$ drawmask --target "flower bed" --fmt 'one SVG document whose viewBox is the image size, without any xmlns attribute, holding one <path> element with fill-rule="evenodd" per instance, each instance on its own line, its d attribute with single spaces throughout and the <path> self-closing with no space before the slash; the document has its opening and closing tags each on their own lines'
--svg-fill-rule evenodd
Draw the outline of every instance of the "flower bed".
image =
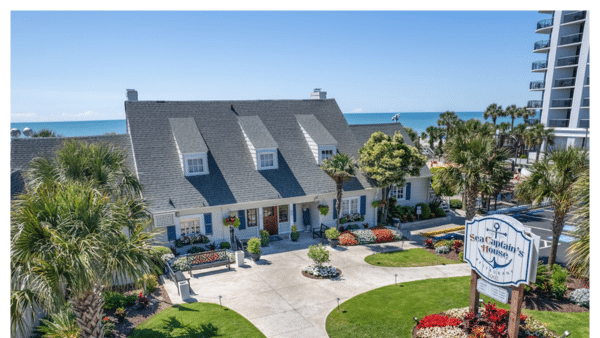
<svg viewBox="0 0 600 338">
<path fill-rule="evenodd" d="M 463 230 L 465 229 L 465 226 L 459 226 L 455 227 L 444 229 L 433 231 L 420 233 L 419 235 L 425 237 L 432 237 L 441 234 Z"/>
<path fill-rule="evenodd" d="M 464 338 L 476 337 L 503 338 L 508 336 L 508 326 L 509 312 L 505 309 L 497 308 L 495 304 L 489 303 L 479 309 L 479 316 L 474 313 L 470 312 L 468 307 L 464 308 L 451 309 L 441 314 L 435 314 L 426 316 L 419 321 L 413 332 L 413 337 L 418 338 L 453 338 L 457 337 Z M 521 313 L 520 319 L 519 336 L 530 338 L 553 338 L 557 336 L 550 331 L 541 323 Z"/>
<path fill-rule="evenodd" d="M 346 246 L 350 246 L 360 244 L 367 244 L 378 243 L 391 242 L 395 240 L 402 240 L 402 235 L 398 231 L 385 228 L 386 227 L 376 227 L 369 229 L 347 230 L 341 233 L 339 237 L 339 245 Z"/>
<path fill-rule="evenodd" d="M 302 270 L 302 274 L 306 277 L 317 279 L 329 279 L 337 277 L 341 274 L 341 270 L 333 266 L 324 266 L 320 267 L 315 265 L 310 265 Z"/>
</svg>

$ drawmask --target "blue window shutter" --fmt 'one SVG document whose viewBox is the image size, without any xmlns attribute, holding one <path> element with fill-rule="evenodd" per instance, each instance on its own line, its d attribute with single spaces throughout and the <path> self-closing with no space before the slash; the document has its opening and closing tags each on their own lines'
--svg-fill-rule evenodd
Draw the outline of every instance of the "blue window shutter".
<svg viewBox="0 0 600 338">
<path fill-rule="evenodd" d="M 336 199 L 334 199 L 333 202 L 333 219 L 337 219 L 337 212 L 336 203 Z"/>
<path fill-rule="evenodd" d="M 360 213 L 361 215 L 365 215 L 366 213 L 366 195 L 362 195 L 360 198 Z"/>
<path fill-rule="evenodd" d="M 293 221 L 295 224 L 297 220 L 296 217 L 297 217 L 296 214 L 296 204 L 293 204 Z"/>
<path fill-rule="evenodd" d="M 212 214 L 210 213 L 206 213 L 205 215 L 204 213 L 205 223 L 205 229 L 206 235 L 212 235 Z"/>
<path fill-rule="evenodd" d="M 168 241 L 175 240 L 176 238 L 176 230 L 175 226 L 168 226 L 167 229 Z"/>
<path fill-rule="evenodd" d="M 406 185 L 406 200 L 410 200 L 411 194 L 411 182 L 407 182 Z"/>
<path fill-rule="evenodd" d="M 240 224 L 239 229 L 241 230 L 246 228 L 246 221 L 245 214 L 245 210 L 239 210 L 238 213 L 238 217 L 240 221 Z"/>
</svg>

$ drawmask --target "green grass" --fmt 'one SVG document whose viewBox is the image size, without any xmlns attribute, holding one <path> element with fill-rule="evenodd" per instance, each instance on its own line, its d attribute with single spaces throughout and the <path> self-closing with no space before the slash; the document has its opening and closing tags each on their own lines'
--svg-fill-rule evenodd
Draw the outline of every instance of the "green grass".
<svg viewBox="0 0 600 338">
<path fill-rule="evenodd" d="M 367 256 L 365 259 L 366 262 L 372 265 L 388 267 L 415 267 L 437 265 L 456 264 L 461 262 L 438 256 L 430 252 L 420 248 L 412 249 L 387 253 L 381 253 Z"/>
<path fill-rule="evenodd" d="M 157 338 L 168 337 L 176 337 L 180 338 L 187 337 L 265 337 L 257 328 L 246 319 L 234 311 L 225 307 L 221 308 L 219 305 L 207 303 L 191 303 L 187 304 L 176 305 L 161 312 L 136 327 L 129 337 L 153 337 Z"/>
<path fill-rule="evenodd" d="M 421 318 L 429 314 L 439 313 L 452 308 L 468 307 L 469 297 L 470 277 L 463 277 L 432 279 L 398 284 L 384 287 L 361 294 L 341 304 L 339 314 L 335 308 L 328 316 L 326 323 L 327 332 L 330 338 L 349 337 L 411 337 L 413 328 L 415 324 L 413 317 Z M 561 334 L 566 330 L 570 331 L 572 337 L 589 337 L 589 312 L 581 313 L 561 313 L 524 310 L 525 313 L 547 324 L 549 329 Z M 485 302 L 495 301 L 482 295 Z M 498 306 L 508 308 L 508 305 L 496 302 Z"/>
</svg>

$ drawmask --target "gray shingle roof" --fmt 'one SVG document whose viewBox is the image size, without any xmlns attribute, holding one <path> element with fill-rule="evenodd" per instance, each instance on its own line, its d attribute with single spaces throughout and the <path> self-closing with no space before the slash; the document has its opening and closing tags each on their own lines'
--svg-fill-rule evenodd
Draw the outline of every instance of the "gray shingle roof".
<svg viewBox="0 0 600 338">
<path fill-rule="evenodd" d="M 256 149 L 267 149 L 278 148 L 277 143 L 271 135 L 265 125 L 261 120 L 259 116 L 239 116 L 238 119 L 240 125 L 246 135 L 252 144 Z"/>
<path fill-rule="evenodd" d="M 243 101 L 126 101 L 125 107 L 137 163 L 139 176 L 145 190 L 144 197 L 149 201 L 152 212 L 169 211 L 206 206 L 220 205 L 273 199 L 275 205 L 280 198 L 311 195 L 335 192 L 335 184 L 315 163 L 314 158 L 297 122 L 296 115 L 313 114 L 338 142 L 338 151 L 349 154 L 357 154 L 358 144 L 335 100 L 265 100 Z M 174 140 L 167 125 L 169 118 L 189 118 L 193 118 L 210 151 L 208 155 L 209 175 L 186 177 L 182 175 Z M 237 119 L 245 121 L 258 117 L 277 145 L 279 169 L 260 171 L 256 170 Z M 358 172 L 357 177 L 344 185 L 344 190 L 357 190 L 371 187 L 364 176 Z M 171 198 L 176 209 L 168 203 Z"/>
<path fill-rule="evenodd" d="M 403 137 L 404 141 L 409 145 L 414 146 L 412 141 L 403 127 L 401 123 L 388 123 L 384 124 L 371 124 L 353 125 L 349 125 L 354 134 L 361 148 L 370 138 L 373 133 L 377 131 L 380 131 L 387 135 L 393 136 L 397 130 L 399 131 Z M 427 166 L 423 166 L 420 171 L 420 177 L 428 177 L 433 176 Z"/>
<path fill-rule="evenodd" d="M 38 138 L 16 138 L 11 139 L 11 173 L 24 170 L 26 169 L 29 162 L 36 157 L 45 156 L 52 157 L 54 153 L 62 144 L 66 140 L 79 140 L 89 142 L 105 142 L 112 143 L 121 147 L 127 152 L 127 163 L 132 171 L 135 171 L 134 159 L 130 139 L 128 134 L 119 134 L 117 135 L 87 136 L 83 137 L 60 137 Z M 11 189 L 14 187 L 14 193 L 11 191 L 11 196 L 22 191 L 24 185 L 17 181 L 22 180 L 21 175 L 11 174 Z"/>
<path fill-rule="evenodd" d="M 209 150 L 199 131 L 193 118 L 189 117 L 190 118 L 169 118 L 169 121 L 173 135 L 177 143 L 178 148 L 182 154 L 199 153 L 205 153 Z"/>
<path fill-rule="evenodd" d="M 296 115 L 296 118 L 299 124 L 302 126 L 315 142 L 318 145 L 337 145 L 337 141 L 335 139 L 319 121 L 312 113 L 308 115 Z"/>
</svg>

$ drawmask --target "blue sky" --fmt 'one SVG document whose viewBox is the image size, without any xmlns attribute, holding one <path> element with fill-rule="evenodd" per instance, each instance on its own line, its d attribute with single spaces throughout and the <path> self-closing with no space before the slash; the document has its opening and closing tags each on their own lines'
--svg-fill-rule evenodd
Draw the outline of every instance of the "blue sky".
<svg viewBox="0 0 600 338">
<path fill-rule="evenodd" d="M 539 98 L 539 93 L 528 92 L 529 81 L 540 79 L 540 74 L 530 73 L 531 62 L 544 57 L 532 52 L 534 42 L 547 36 L 534 33 L 536 22 L 549 16 L 534 11 L 486 12 L 299 12 L 11 12 L 11 122 L 124 119 L 123 103 L 127 87 L 137 89 L 142 100 L 306 99 L 314 87 L 320 87 L 336 100 L 343 112 L 399 112 L 482 111 L 489 103 L 525 105 L 527 100 Z"/>
</svg>

